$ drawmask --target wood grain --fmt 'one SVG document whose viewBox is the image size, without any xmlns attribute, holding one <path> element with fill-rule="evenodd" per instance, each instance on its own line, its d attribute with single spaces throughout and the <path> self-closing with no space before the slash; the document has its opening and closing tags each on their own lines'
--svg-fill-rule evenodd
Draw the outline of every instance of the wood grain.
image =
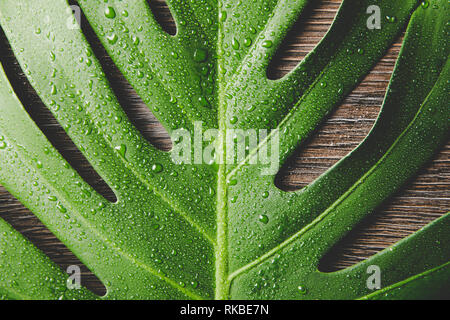
<svg viewBox="0 0 450 320">
<path fill-rule="evenodd" d="M 398 193 L 379 208 L 362 224 L 354 230 L 323 259 L 320 267 L 324 272 L 341 269 L 367 258 L 415 231 L 450 210 L 449 178 L 450 174 L 450 144 L 446 144 L 428 165 Z M 313 138 L 295 154 L 279 174 L 277 180 L 278 186 L 285 190 L 295 190 L 311 182 L 359 144 L 369 132 L 377 117 L 401 44 L 401 36 L 360 85 L 352 92 L 319 129 Z M 18 66 L 9 48 L 4 35 L 0 33 L 0 57 L 16 91 L 29 113 L 54 145 L 90 185 L 111 200 L 114 196 L 110 189 L 93 170 L 36 95 Z M 83 284 L 98 294 L 104 293 L 104 288 L 97 278 L 60 242 L 39 221 L 35 216 L 0 186 L 0 216 L 11 224 L 64 269 L 69 265 L 76 264 L 83 267 Z M 308 12 L 308 16 L 298 22 L 291 32 L 271 65 L 267 75 L 272 78 L 281 77 L 294 67 L 320 40 L 328 29 L 338 9 L 340 0 L 321 1 Z M 101 61 L 106 73 L 119 100 L 131 120 L 151 143 L 164 150 L 170 150 L 170 140 L 167 134 L 113 64 L 98 42 L 84 19 L 83 28 Z M 158 18 L 171 34 L 174 30 L 173 24 L 169 23 L 171 16 L 163 1 L 151 1 L 153 10 L 158 13 Z"/>
</svg>

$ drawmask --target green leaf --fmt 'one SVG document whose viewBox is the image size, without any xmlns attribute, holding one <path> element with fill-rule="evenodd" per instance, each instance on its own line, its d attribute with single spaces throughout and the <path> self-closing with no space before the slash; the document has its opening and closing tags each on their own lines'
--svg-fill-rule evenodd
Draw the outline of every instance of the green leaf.
<svg viewBox="0 0 450 320">
<path fill-rule="evenodd" d="M 385 19 L 380 30 L 368 30 L 366 9 L 373 2 L 344 0 L 327 35 L 299 65 L 281 80 L 269 80 L 266 75 L 268 64 L 296 19 L 312 1 L 300 0 L 237 0 L 167 1 L 178 28 L 175 37 L 164 32 L 145 0 L 78 1 L 93 30 L 118 68 L 171 135 L 183 129 L 192 136 L 217 128 L 218 135 L 214 142 L 217 159 L 235 154 L 225 137 L 230 130 L 275 130 L 249 149 L 245 157 L 236 161 L 196 164 L 202 155 L 196 149 L 188 152 L 195 162 L 174 163 L 175 150 L 166 153 L 149 144 L 127 118 L 82 30 L 67 27 L 73 16 L 65 0 L 3 0 L 0 4 L 0 22 L 15 55 L 34 89 L 82 153 L 119 199 L 112 204 L 90 187 L 54 148 L 26 112 L 0 67 L 0 182 L 29 209 L 101 280 L 108 291 L 104 299 L 299 299 L 410 298 L 430 297 L 448 288 L 450 248 L 448 213 L 409 237 L 365 261 L 339 272 L 323 273 L 318 271 L 319 260 L 361 221 L 415 174 L 447 139 L 449 128 L 449 42 L 449 2 L 440 0 L 420 5 L 416 0 L 377 2 Z M 372 68 L 407 24 L 406 35 L 379 118 L 367 138 L 353 151 L 307 187 L 295 192 L 280 191 L 274 184 L 274 176 L 286 160 Z M 97 298 L 85 289 L 74 292 L 63 287 L 68 277 L 20 235 L 0 219 L 0 295 L 9 299 Z M 374 292 L 367 288 L 367 267 L 377 264 L 382 272 L 382 289 Z M 272 162 L 262 163 L 259 156 L 267 151 Z"/>
<path fill-rule="evenodd" d="M 0 290 L 0 299 L 6 298 L 13 299 L 95 299 L 97 298 L 86 289 L 76 290 L 68 290 L 66 282 L 68 277 L 40 251 L 39 251 L 16 231 L 4 221 L 0 219 L 0 231 L 1 235 L 0 250 L 1 259 Z"/>
</svg>

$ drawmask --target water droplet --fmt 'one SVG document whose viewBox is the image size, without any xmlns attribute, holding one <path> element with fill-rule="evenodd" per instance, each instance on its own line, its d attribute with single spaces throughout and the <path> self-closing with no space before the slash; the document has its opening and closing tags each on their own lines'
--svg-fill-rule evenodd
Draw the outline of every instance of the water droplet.
<svg viewBox="0 0 450 320">
<path fill-rule="evenodd" d="M 298 286 L 298 291 L 303 295 L 305 295 L 307 293 L 307 289 L 303 286 L 299 285 L 301 286 Z"/>
<path fill-rule="evenodd" d="M 67 213 L 67 209 L 60 203 L 57 204 L 57 209 L 62 213 Z"/>
<path fill-rule="evenodd" d="M 235 38 L 234 37 L 231 44 L 233 49 L 238 50 L 239 50 L 240 46 L 240 45 L 239 41 Z"/>
<path fill-rule="evenodd" d="M 246 38 L 244 41 L 244 45 L 247 47 L 251 46 L 252 42 L 253 41 L 249 38 Z"/>
<path fill-rule="evenodd" d="M 133 39 L 133 44 L 135 45 L 139 45 L 140 41 L 140 38 L 136 36 L 133 36 L 132 41 Z"/>
<path fill-rule="evenodd" d="M 125 157 L 127 148 L 126 147 L 124 144 L 119 145 L 121 146 L 116 146 L 115 149 L 119 154 L 121 156 L 124 158 L 127 158 Z"/>
<path fill-rule="evenodd" d="M 219 18 L 220 22 L 225 22 L 227 18 L 227 12 L 225 11 L 221 11 L 219 14 Z"/>
<path fill-rule="evenodd" d="M 422 1 L 421 6 L 421 7 L 425 9 L 429 7 L 429 1 Z"/>
<path fill-rule="evenodd" d="M 271 48 L 273 46 L 273 42 L 270 40 L 264 40 L 262 44 L 263 47 L 267 48 Z"/>
<path fill-rule="evenodd" d="M 106 6 L 105 13 L 105 17 L 106 17 L 110 19 L 114 19 L 116 17 L 116 13 L 113 7 L 109 6 L 107 8 Z"/>
<path fill-rule="evenodd" d="M 238 118 L 236 116 L 232 116 L 230 120 L 231 125 L 232 124 L 236 124 L 238 122 Z"/>
<path fill-rule="evenodd" d="M 258 219 L 259 221 L 260 222 L 264 224 L 267 224 L 269 221 L 269 219 L 267 215 L 259 215 Z"/>
<path fill-rule="evenodd" d="M 267 191 L 263 192 L 262 197 L 264 198 L 268 198 L 269 197 L 269 193 L 270 192 Z"/>
<path fill-rule="evenodd" d="M 163 171 L 163 166 L 161 164 L 155 163 L 157 164 L 153 164 L 151 169 L 153 169 L 151 170 L 155 173 L 159 173 Z"/>
<path fill-rule="evenodd" d="M 118 36 L 116 34 L 112 34 L 112 35 L 107 36 L 107 39 L 110 44 L 115 44 L 118 40 Z"/>
<path fill-rule="evenodd" d="M 51 88 L 51 93 L 52 95 L 56 95 L 58 91 L 57 92 L 57 87 L 54 85 L 52 85 Z"/>
</svg>

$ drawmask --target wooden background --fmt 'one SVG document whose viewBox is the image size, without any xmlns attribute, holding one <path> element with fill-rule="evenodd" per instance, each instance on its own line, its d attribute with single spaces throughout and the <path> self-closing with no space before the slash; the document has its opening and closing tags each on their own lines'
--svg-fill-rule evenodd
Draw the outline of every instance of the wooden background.
<svg viewBox="0 0 450 320">
<path fill-rule="evenodd" d="M 367 258 L 420 228 L 450 210 L 449 176 L 450 172 L 450 144 L 446 144 L 428 165 L 398 193 L 381 207 L 356 229 L 322 261 L 320 269 L 324 271 L 338 270 Z M 401 43 L 401 36 L 368 76 L 343 102 L 304 147 L 299 150 L 278 176 L 277 182 L 279 187 L 286 190 L 294 190 L 308 184 L 358 145 L 368 133 L 378 115 L 384 95 Z M 21 72 L 2 32 L 0 32 L 0 58 L 18 95 L 32 117 L 54 145 L 90 185 L 109 199 L 114 199 L 112 192 L 93 170 L 36 95 Z M 76 264 L 82 266 L 83 274 L 82 283 L 98 294 L 104 293 L 104 288 L 97 278 L 22 205 L 0 186 L 0 216 L 10 223 L 65 270 L 68 265 Z M 273 62 L 269 71 L 270 78 L 280 77 L 294 67 L 318 42 L 329 28 L 341 0 L 319 1 L 294 27 Z M 170 140 L 168 135 L 117 70 L 100 45 L 89 26 L 83 17 L 82 26 L 89 40 L 94 46 L 96 55 L 100 57 L 106 73 L 122 105 L 132 121 L 143 133 L 147 139 L 161 149 L 170 150 Z M 158 19 L 168 32 L 173 34 L 175 29 L 169 11 L 162 0 L 151 1 L 151 5 Z"/>
</svg>

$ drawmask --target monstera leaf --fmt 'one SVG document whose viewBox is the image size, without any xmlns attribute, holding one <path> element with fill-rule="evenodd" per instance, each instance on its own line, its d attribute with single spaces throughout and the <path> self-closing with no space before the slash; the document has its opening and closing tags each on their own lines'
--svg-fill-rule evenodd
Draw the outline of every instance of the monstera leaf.
<svg viewBox="0 0 450 320">
<path fill-rule="evenodd" d="M 179 137 L 173 141 L 193 146 L 200 132 L 200 151 L 194 148 L 183 154 L 182 161 L 174 161 L 176 150 L 165 152 L 148 143 L 128 119 L 115 96 L 90 45 L 79 28 L 68 27 L 73 18 L 71 8 L 66 0 L 1 0 L 0 22 L 20 65 L 37 93 L 82 153 L 115 194 L 118 201 L 110 203 L 87 184 L 50 143 L 22 107 L 2 69 L 0 75 L 0 182 L 44 223 L 105 285 L 107 294 L 99 298 L 86 289 L 68 290 L 66 274 L 4 221 L 0 219 L 0 296 L 9 299 L 286 299 L 420 298 L 435 297 L 449 286 L 450 235 L 448 214 L 389 248 L 362 262 L 338 272 L 325 273 L 318 270 L 319 260 L 357 224 L 407 181 L 446 140 L 449 127 L 449 1 L 376 1 L 384 18 L 380 29 L 367 28 L 367 10 L 373 0 L 344 0 L 330 29 L 322 41 L 296 68 L 280 80 L 268 80 L 266 68 L 294 22 L 312 0 L 167 0 L 178 30 L 175 36 L 167 34 L 157 22 L 146 0 L 78 0 L 90 25 L 121 72 L 171 135 Z M 273 183 L 278 168 L 375 65 L 406 25 L 407 33 L 379 118 L 368 137 L 353 151 L 307 187 L 295 192 L 280 191 Z M 367 267 L 375 265 L 382 271 L 382 289 L 374 291 L 367 288 Z M 231 161 L 241 139 L 250 141 L 240 158 Z M 260 132 L 256 145 L 241 133 Z"/>
</svg>

